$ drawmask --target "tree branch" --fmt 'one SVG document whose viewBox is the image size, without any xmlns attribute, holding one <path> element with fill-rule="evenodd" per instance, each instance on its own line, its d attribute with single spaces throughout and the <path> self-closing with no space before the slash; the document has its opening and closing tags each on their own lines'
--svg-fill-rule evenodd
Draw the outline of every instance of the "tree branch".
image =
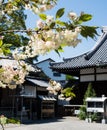
<svg viewBox="0 0 107 130">
<path fill-rule="evenodd" d="M 38 31 L 29 29 L 27 30 L 8 30 L 0 31 L 0 34 L 6 33 L 19 32 L 23 33 L 26 32 L 34 32 L 38 33 Z"/>
</svg>

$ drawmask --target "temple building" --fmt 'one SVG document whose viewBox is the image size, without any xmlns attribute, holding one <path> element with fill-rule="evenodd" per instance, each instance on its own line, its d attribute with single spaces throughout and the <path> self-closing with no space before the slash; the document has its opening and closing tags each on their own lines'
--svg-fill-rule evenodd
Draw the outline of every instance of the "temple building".
<svg viewBox="0 0 107 130">
<path fill-rule="evenodd" d="M 53 71 L 57 71 L 61 73 L 69 75 L 78 77 L 78 84 L 75 91 L 76 91 L 77 99 L 75 103 L 81 104 L 83 99 L 83 97 L 89 83 L 91 82 L 93 86 L 98 97 L 102 97 L 100 96 L 103 95 L 107 96 L 107 27 L 103 27 L 101 37 L 100 35 L 99 39 L 93 48 L 88 52 L 84 54 L 80 55 L 76 57 L 65 59 L 63 59 L 63 62 L 59 62 L 55 63 L 56 62 L 50 63 L 50 66 Z"/>
</svg>

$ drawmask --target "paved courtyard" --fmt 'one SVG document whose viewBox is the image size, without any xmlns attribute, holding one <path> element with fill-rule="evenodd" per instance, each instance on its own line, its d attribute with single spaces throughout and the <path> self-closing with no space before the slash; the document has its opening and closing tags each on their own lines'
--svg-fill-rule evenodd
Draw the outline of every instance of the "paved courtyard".
<svg viewBox="0 0 107 130">
<path fill-rule="evenodd" d="M 5 126 L 5 130 L 107 130 L 107 124 L 96 123 L 92 122 L 94 123 L 88 123 L 84 121 L 82 121 L 75 117 L 65 117 L 61 119 L 56 119 L 55 121 L 55 119 L 50 121 L 50 120 L 35 121 L 37 122 L 30 124 L 21 124 L 20 126 L 18 125 L 9 125 Z"/>
</svg>

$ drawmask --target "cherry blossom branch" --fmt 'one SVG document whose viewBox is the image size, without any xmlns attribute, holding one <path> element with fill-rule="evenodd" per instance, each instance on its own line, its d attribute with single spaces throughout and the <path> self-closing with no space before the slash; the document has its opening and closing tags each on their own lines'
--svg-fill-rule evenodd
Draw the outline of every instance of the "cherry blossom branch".
<svg viewBox="0 0 107 130">
<path fill-rule="evenodd" d="M 29 30 L 8 30 L 0 31 L 0 34 L 6 33 L 19 32 L 23 32 L 21 33 L 28 32 L 39 32 L 35 30 L 27 29 Z"/>
</svg>

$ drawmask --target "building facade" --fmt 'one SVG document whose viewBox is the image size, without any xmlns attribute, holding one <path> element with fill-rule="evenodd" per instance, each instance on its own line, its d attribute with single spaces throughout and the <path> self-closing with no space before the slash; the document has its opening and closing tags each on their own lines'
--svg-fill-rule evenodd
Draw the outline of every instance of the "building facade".
<svg viewBox="0 0 107 130">
<path fill-rule="evenodd" d="M 80 97 L 81 101 L 89 83 L 91 82 L 95 91 L 97 95 L 97 96 L 101 97 L 103 95 L 107 96 L 107 85 L 106 87 L 107 81 L 107 27 L 104 27 L 102 31 L 103 31 L 96 44 L 94 48 L 93 46 L 93 49 L 86 53 L 72 58 L 64 59 L 64 61 L 59 63 L 52 63 L 51 65 L 51 69 L 60 73 L 67 74 L 78 77 L 79 80 L 77 81 L 79 82 L 77 90 L 77 94 L 78 100 Z M 78 101 L 80 102 L 79 99 Z"/>
<path fill-rule="evenodd" d="M 35 66 L 34 67 L 34 72 L 30 71 L 29 75 L 26 76 L 25 79 L 24 83 L 19 85 L 14 89 L 9 89 L 8 86 L 5 88 L 0 87 L 0 115 L 4 115 L 7 117 L 15 117 L 21 120 L 21 122 L 28 120 L 46 118 L 50 117 L 50 118 L 54 117 L 55 113 L 55 109 L 54 107 L 56 100 L 54 97 L 50 97 L 48 94 L 48 92 L 47 88 L 49 85 L 49 78 L 47 78 L 43 72 Z M 0 65 L 3 66 L 8 65 L 6 66 L 10 66 L 13 68 L 15 67 L 16 61 L 10 58 L 2 58 L 0 61 Z M 47 104 L 49 107 L 48 108 L 49 112 L 43 109 L 45 106 L 45 109 Z M 53 107 L 49 106 L 50 105 L 53 105 Z M 16 67 L 15 69 L 17 69 Z M 43 98 L 40 98 L 41 97 Z"/>
</svg>

